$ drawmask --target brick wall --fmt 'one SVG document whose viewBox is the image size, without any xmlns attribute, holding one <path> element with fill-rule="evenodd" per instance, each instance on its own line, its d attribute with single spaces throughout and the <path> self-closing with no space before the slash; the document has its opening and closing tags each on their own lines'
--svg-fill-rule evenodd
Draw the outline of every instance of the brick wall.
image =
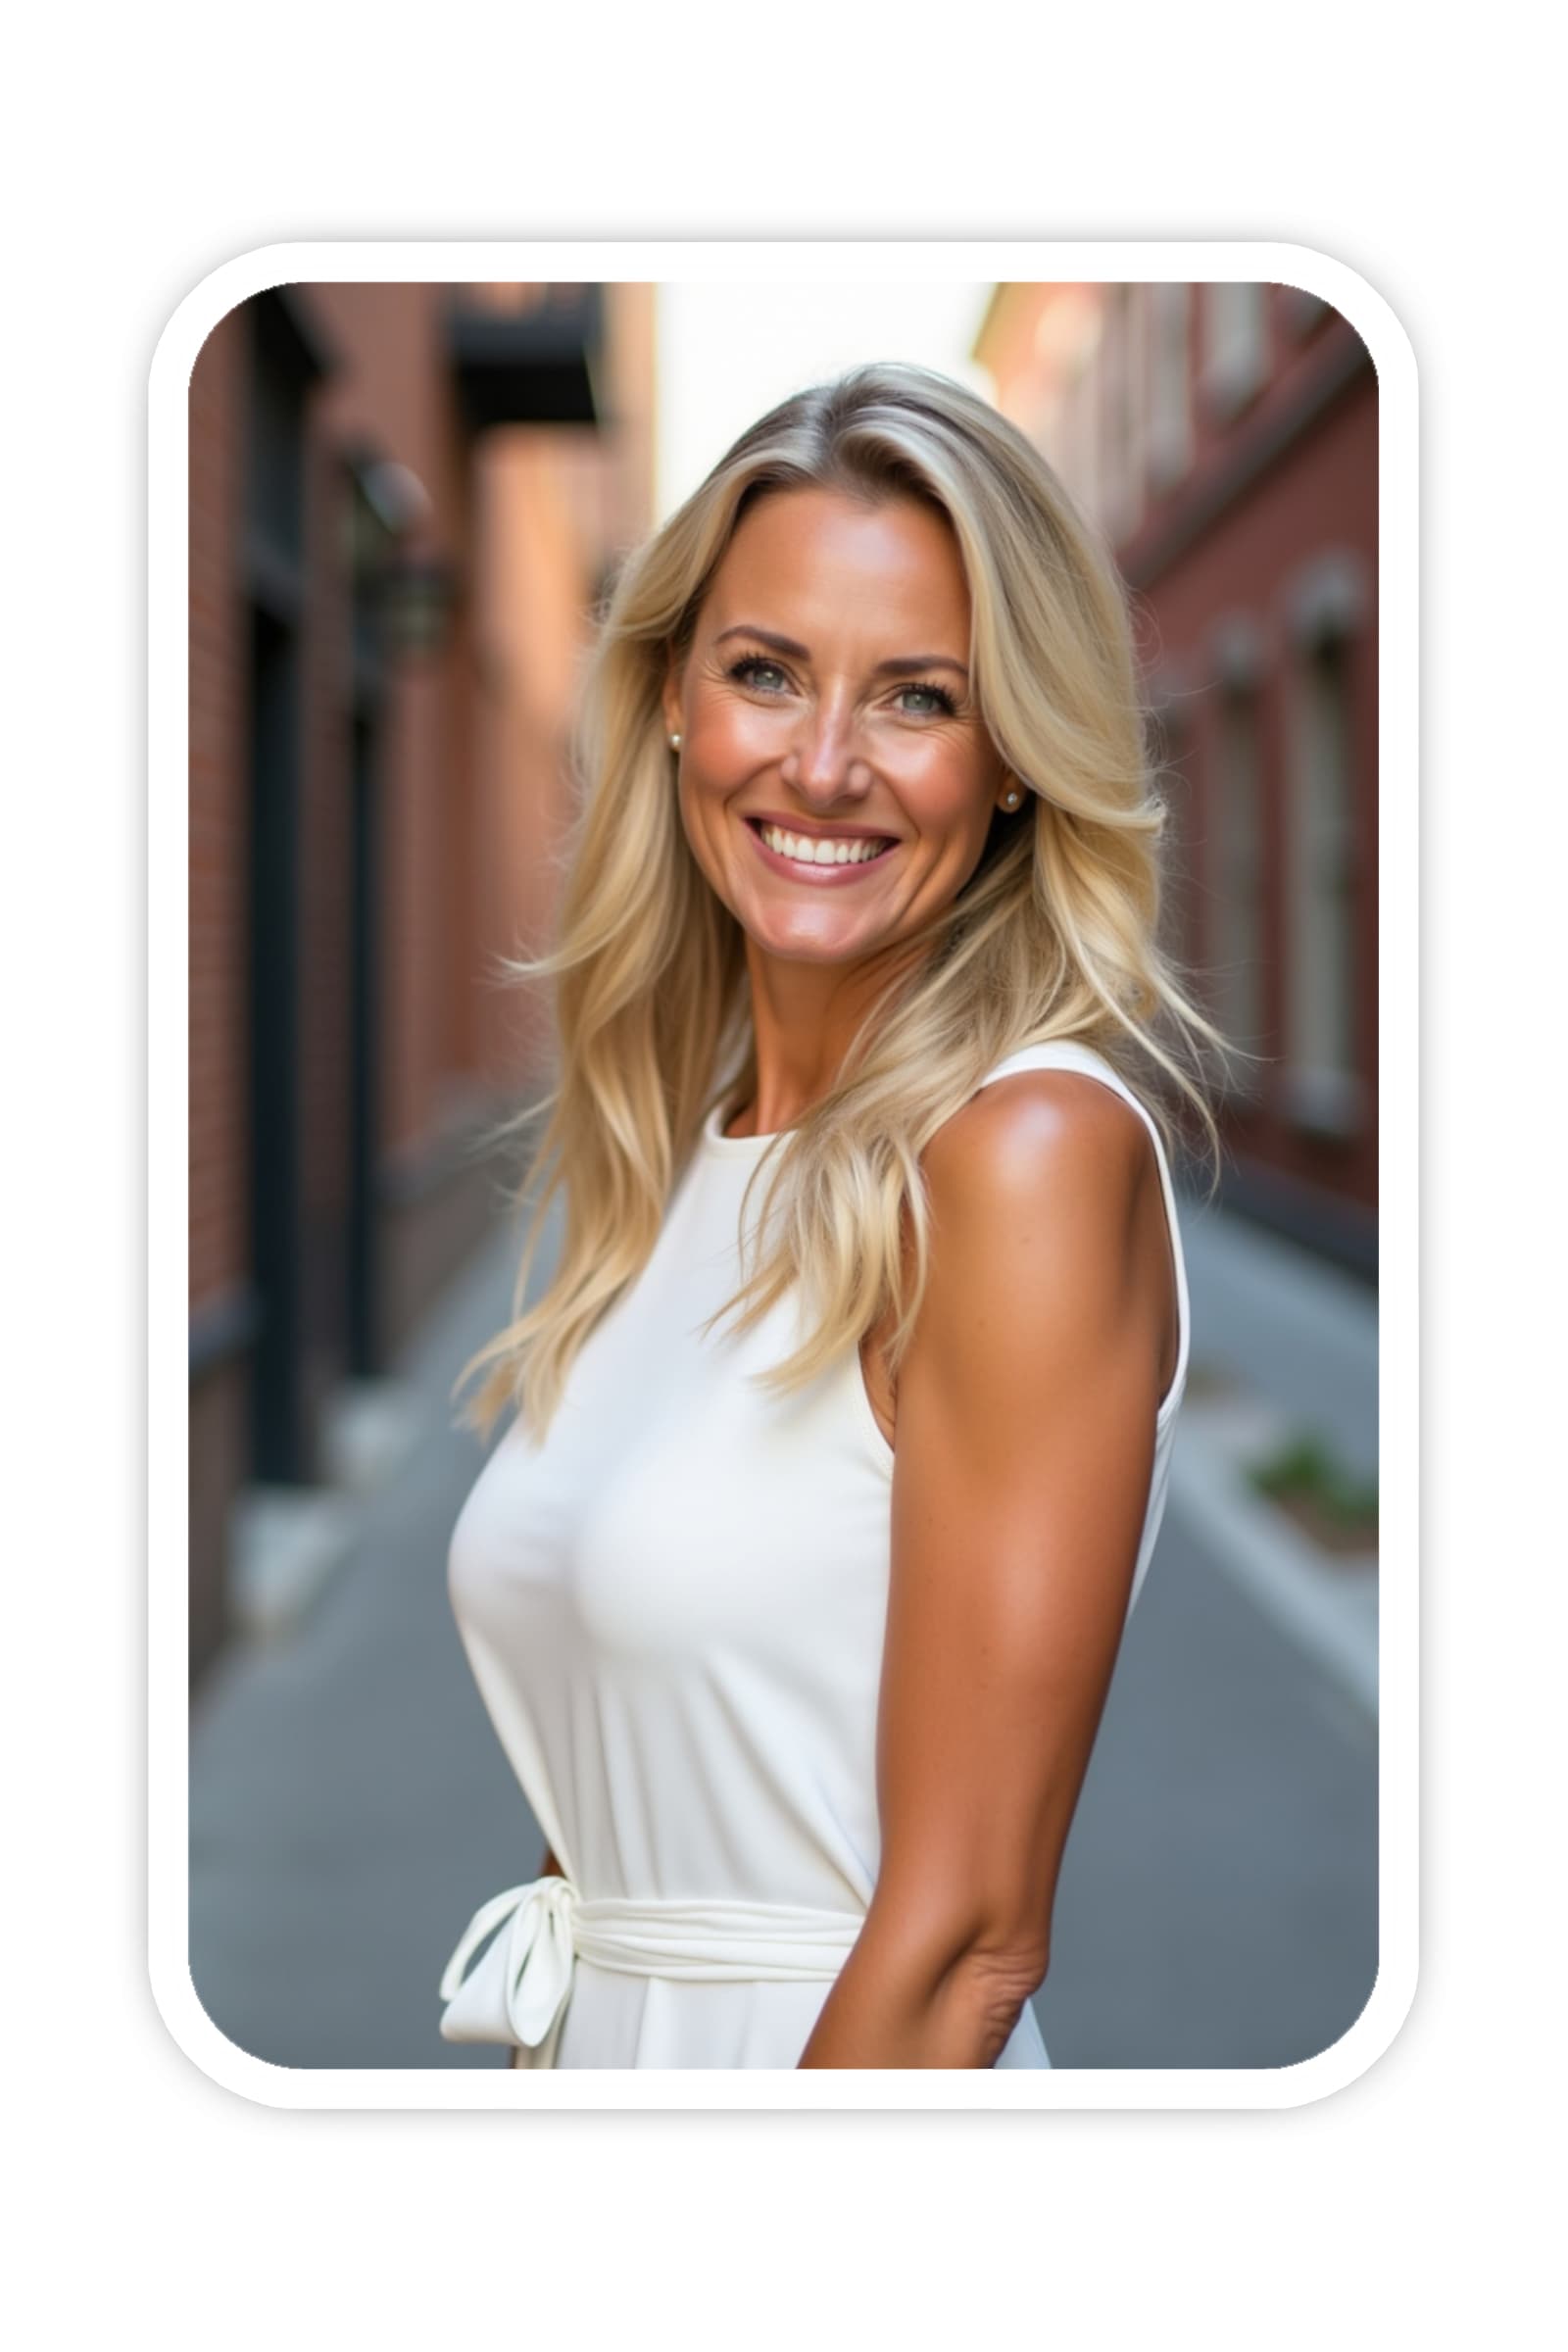
<svg viewBox="0 0 1568 2352">
<path fill-rule="evenodd" d="M 243 937 L 246 922 L 244 724 L 245 668 L 238 579 L 244 422 L 244 318 L 233 312 L 208 337 L 193 369 L 190 397 L 190 571 L 189 792 L 190 1205 L 189 1293 L 192 1305 L 211 1304 L 245 1283 L 248 1275 L 244 1150 L 245 1026 Z"/>
<path fill-rule="evenodd" d="M 234 1499 L 255 1474 L 255 1405 L 270 1394 L 256 1341 L 268 1303 L 252 1264 L 252 1165 L 296 1205 L 285 1270 L 273 1269 L 270 1333 L 298 1332 L 281 1350 L 297 1386 L 295 1479 L 318 1476 L 326 1405 L 356 1366 L 352 1307 L 356 1233 L 365 1233 L 371 1275 L 370 1370 L 382 1372 L 497 1213 L 497 1176 L 463 1148 L 473 1127 L 538 1087 L 546 1046 L 540 1003 L 495 985 L 501 957 L 544 946 L 553 918 L 557 854 L 569 809 L 564 746 L 594 587 L 611 549 L 646 528 L 651 466 L 652 297 L 648 289 L 612 289 L 612 379 L 633 423 L 610 443 L 590 427 L 502 426 L 474 441 L 463 414 L 445 324 L 450 285 L 317 283 L 255 299 L 214 327 L 197 359 L 190 387 L 190 1199 L 192 1670 L 198 1674 L 225 1632 L 227 1529 Z M 251 1129 L 252 597 L 275 594 L 247 569 L 248 403 L 257 305 L 282 302 L 304 368 L 302 608 L 285 622 L 300 655 L 291 791 L 298 817 L 274 945 L 292 933 L 298 1021 L 280 1098 L 298 1116 L 293 1156 Z M 348 533 L 368 472 L 390 466 L 411 483 L 399 545 L 445 567 L 457 598 L 434 650 L 383 649 L 379 664 L 355 661 L 355 572 Z M 374 1041 L 374 1132 L 356 1179 L 356 723 L 373 747 L 374 955 L 367 1015 Z M 545 290 L 500 289 L 500 304 L 545 298 Z"/>
</svg>

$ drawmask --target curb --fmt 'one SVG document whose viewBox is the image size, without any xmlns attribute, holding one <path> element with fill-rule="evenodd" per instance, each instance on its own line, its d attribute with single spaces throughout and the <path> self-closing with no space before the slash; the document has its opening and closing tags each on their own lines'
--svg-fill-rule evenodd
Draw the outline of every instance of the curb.
<svg viewBox="0 0 1568 2352">
<path fill-rule="evenodd" d="M 1246 1482 L 1246 1465 L 1276 1446 L 1292 1426 L 1278 1410 L 1257 1398 L 1229 1398 L 1184 1403 L 1171 1458 L 1169 1508 L 1212 1560 L 1301 1651 L 1312 1658 L 1374 1723 L 1378 1716 L 1378 1589 L 1376 1552 L 1341 1558 L 1327 1554 Z"/>
<path fill-rule="evenodd" d="M 416 1449 L 423 1430 L 417 1396 L 408 1381 L 386 1380 L 343 1384 L 328 1400 L 323 1416 L 322 1452 L 323 1482 L 313 1487 L 253 1484 L 239 1491 L 231 1511 L 231 1579 L 235 1630 L 243 1638 L 265 1642 L 289 1634 L 305 1619 L 363 1533 L 366 1503 L 393 1478 Z"/>
</svg>

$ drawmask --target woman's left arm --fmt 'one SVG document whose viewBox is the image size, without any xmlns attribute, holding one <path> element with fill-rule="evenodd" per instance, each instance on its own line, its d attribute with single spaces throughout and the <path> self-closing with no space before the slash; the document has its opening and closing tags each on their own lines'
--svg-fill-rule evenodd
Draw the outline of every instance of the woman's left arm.
<svg viewBox="0 0 1568 2352">
<path fill-rule="evenodd" d="M 1047 1969 L 1056 1877 L 1119 1648 L 1152 1475 L 1166 1300 L 1145 1275 L 1144 1219 L 1165 1220 L 1158 1172 L 1142 1120 L 1115 1093 L 1078 1072 L 1022 1072 L 983 1090 L 939 1131 L 924 1158 L 933 1232 L 928 1285 L 898 1385 L 891 1582 L 876 1733 L 881 1866 L 865 1923 L 805 2046 L 801 2067 L 992 2067 Z"/>
</svg>

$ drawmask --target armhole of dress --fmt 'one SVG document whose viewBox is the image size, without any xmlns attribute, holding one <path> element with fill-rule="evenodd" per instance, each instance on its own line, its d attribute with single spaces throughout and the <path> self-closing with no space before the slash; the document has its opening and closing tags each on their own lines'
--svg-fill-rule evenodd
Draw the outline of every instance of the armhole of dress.
<svg viewBox="0 0 1568 2352">
<path fill-rule="evenodd" d="M 1191 1338 L 1190 1298 L 1174 1186 L 1163 1142 L 1152 1113 L 1111 1065 L 1095 1050 L 1077 1041 L 1059 1040 L 1022 1049 L 1000 1064 L 981 1081 L 982 1088 L 1002 1078 L 1034 1069 L 1068 1068 L 1099 1081 L 1125 1100 L 1142 1120 L 1152 1145 L 1164 1201 L 1169 1250 L 1174 1278 L 1178 1318 L 1178 1357 L 1170 1385 L 1157 1409 L 1156 1426 L 1162 1428 L 1184 1393 L 1188 1372 Z"/>
</svg>

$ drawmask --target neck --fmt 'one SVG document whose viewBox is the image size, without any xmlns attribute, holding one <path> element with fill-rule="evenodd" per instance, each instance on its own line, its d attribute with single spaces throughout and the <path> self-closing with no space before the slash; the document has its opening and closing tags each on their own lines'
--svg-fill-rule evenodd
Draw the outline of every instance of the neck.
<svg viewBox="0 0 1568 2352">
<path fill-rule="evenodd" d="M 856 1032 L 899 967 L 898 959 L 880 956 L 851 966 L 820 965 L 768 957 L 748 941 L 747 948 L 757 1069 L 757 1093 L 738 1123 L 741 1134 L 771 1134 L 797 1123 L 835 1084 Z"/>
</svg>

